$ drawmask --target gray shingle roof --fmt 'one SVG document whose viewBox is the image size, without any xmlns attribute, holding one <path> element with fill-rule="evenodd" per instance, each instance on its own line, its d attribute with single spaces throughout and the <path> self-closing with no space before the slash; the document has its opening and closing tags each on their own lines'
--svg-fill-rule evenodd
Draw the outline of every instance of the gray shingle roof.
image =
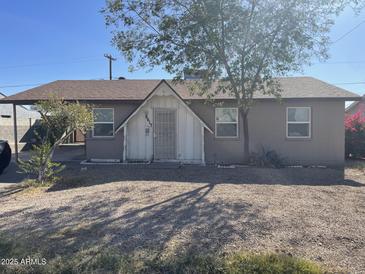
<svg viewBox="0 0 365 274">
<path fill-rule="evenodd" d="M 135 100 L 144 100 L 149 93 L 156 87 L 160 80 L 66 80 L 59 80 L 33 88 L 5 98 L 0 100 L 0 103 L 10 102 L 25 103 L 48 99 L 51 95 L 55 95 L 66 100 Z M 353 93 L 311 77 L 287 77 L 278 79 L 282 89 L 282 98 L 334 98 L 346 100 L 360 100 L 359 95 Z M 168 80 L 169 83 L 183 99 L 205 99 L 196 95 L 192 95 L 188 85 L 195 80 L 187 80 L 182 83 L 175 84 Z M 257 92 L 254 97 L 257 99 L 269 99 L 275 97 L 262 94 Z M 215 97 L 218 99 L 234 99 L 226 94 L 220 94 Z"/>
</svg>

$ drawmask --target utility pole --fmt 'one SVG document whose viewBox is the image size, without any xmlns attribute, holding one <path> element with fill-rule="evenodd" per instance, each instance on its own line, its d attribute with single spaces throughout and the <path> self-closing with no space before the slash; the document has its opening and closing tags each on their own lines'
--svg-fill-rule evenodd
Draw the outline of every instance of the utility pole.
<svg viewBox="0 0 365 274">
<path fill-rule="evenodd" d="M 109 59 L 109 80 L 112 80 L 112 61 L 116 61 L 116 58 L 113 58 L 111 54 L 104 54 L 104 57 L 108 59 Z"/>
</svg>

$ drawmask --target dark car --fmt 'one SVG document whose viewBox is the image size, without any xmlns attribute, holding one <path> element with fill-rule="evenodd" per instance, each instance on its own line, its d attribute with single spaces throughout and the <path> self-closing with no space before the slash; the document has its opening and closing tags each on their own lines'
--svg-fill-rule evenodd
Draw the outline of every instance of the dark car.
<svg viewBox="0 0 365 274">
<path fill-rule="evenodd" d="M 7 168 L 11 160 L 11 155 L 12 155 L 10 146 L 9 145 L 7 141 L 0 140 L 0 175 L 2 174 L 5 169 L 6 168 Z"/>
</svg>

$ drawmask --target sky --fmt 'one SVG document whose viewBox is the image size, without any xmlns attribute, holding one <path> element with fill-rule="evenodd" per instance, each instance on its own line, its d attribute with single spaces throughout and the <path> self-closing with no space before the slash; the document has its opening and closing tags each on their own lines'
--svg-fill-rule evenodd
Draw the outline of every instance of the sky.
<svg viewBox="0 0 365 274">
<path fill-rule="evenodd" d="M 103 57 L 105 53 L 109 53 L 118 59 L 113 64 L 113 77 L 123 76 L 129 79 L 166 79 L 173 77 L 159 68 L 149 71 L 137 71 L 132 73 L 128 72 L 128 64 L 121 55 L 111 44 L 112 35 L 105 25 L 103 17 L 100 11 L 104 4 L 104 0 L 64 0 L 60 1 L 42 0 L 0 0 L 0 91 L 7 95 L 13 94 L 41 84 L 56 80 L 77 79 L 109 79 L 108 61 Z M 300 73 L 292 73 L 293 76 L 312 76 L 354 92 L 361 95 L 365 93 L 365 11 L 356 16 L 349 8 L 338 17 L 330 35 L 332 41 L 339 40 L 330 46 L 330 59 L 323 63 L 315 62 L 311 67 L 307 67 Z"/>
</svg>

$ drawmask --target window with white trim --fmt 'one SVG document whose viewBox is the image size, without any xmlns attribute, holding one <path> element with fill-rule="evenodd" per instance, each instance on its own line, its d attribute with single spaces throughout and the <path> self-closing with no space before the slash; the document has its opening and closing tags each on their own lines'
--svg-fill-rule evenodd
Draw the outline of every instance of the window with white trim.
<svg viewBox="0 0 365 274">
<path fill-rule="evenodd" d="M 311 136 L 311 108 L 309 107 L 287 107 L 287 112 L 286 116 L 287 122 L 286 132 L 287 138 L 310 138 Z"/>
<path fill-rule="evenodd" d="M 238 109 L 236 108 L 216 108 L 215 111 L 215 133 L 216 137 L 225 138 L 239 137 L 238 136 Z"/>
<path fill-rule="evenodd" d="M 114 109 L 112 108 L 94 108 L 93 111 L 94 124 L 93 127 L 93 137 L 110 137 L 114 136 Z"/>
</svg>

